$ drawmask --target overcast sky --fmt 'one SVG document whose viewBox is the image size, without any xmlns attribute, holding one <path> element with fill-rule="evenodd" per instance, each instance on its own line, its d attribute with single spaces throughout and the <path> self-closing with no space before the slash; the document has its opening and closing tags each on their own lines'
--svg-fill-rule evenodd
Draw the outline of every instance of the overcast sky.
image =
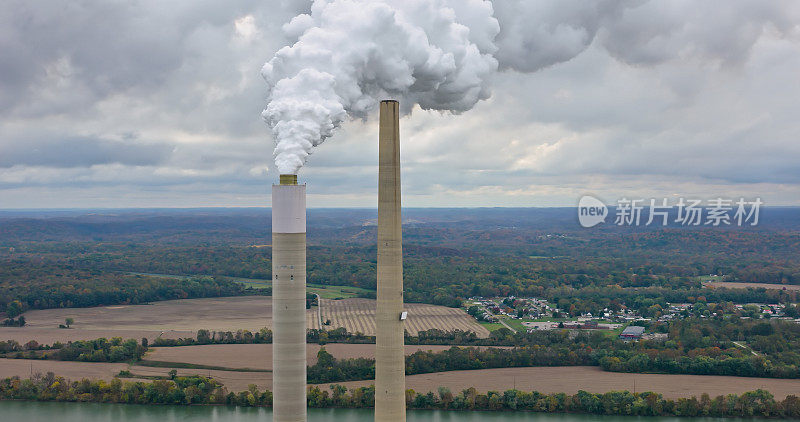
<svg viewBox="0 0 800 422">
<path fill-rule="evenodd" d="M 800 205 L 800 1 L 531 1 L 522 7 L 512 0 L 494 9 L 500 22 L 500 69 L 491 82 L 492 96 L 459 116 L 416 109 L 401 122 L 404 198 L 405 206 L 574 206 L 582 194 L 591 193 L 611 204 L 621 197 L 762 198 L 766 205 Z M 272 160 L 273 139 L 260 114 L 266 103 L 266 85 L 258 71 L 287 42 L 280 27 L 310 7 L 306 1 L 53 1 L 7 0 L 0 3 L 0 208 L 268 206 L 270 185 L 278 179 Z M 374 207 L 376 203 L 377 124 L 372 119 L 348 121 L 336 135 L 317 148 L 298 177 L 308 183 L 309 207 Z"/>
</svg>

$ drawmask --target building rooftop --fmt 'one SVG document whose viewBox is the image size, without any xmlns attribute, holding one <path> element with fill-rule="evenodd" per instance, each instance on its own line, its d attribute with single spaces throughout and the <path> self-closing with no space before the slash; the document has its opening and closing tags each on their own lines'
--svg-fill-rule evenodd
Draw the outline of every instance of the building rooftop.
<svg viewBox="0 0 800 422">
<path fill-rule="evenodd" d="M 645 327 L 639 326 L 629 326 L 625 328 L 621 334 L 621 336 L 640 336 L 644 333 Z"/>
</svg>

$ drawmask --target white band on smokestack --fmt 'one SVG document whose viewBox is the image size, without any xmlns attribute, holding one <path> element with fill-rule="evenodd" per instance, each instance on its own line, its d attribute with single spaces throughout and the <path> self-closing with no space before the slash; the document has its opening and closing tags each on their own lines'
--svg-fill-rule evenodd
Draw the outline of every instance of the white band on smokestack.
<svg viewBox="0 0 800 422">
<path fill-rule="evenodd" d="M 272 194 L 272 222 L 273 226 L 272 231 L 275 233 L 306 233 L 306 185 L 273 185 Z"/>
</svg>

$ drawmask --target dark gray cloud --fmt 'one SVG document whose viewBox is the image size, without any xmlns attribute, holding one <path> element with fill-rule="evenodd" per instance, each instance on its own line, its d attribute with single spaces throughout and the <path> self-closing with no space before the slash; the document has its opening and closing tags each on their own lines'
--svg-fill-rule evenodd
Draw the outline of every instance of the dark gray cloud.
<svg viewBox="0 0 800 422">
<path fill-rule="evenodd" d="M 754 45 L 765 33 L 771 31 L 781 36 L 786 36 L 796 29 L 800 18 L 796 5 L 790 0 L 779 0 L 773 1 L 723 0 L 703 1 L 680 0 L 671 2 L 650 1 L 622 9 L 615 19 L 606 21 L 601 43 L 615 57 L 628 63 L 649 65 L 675 59 L 701 59 L 728 65 L 742 63 L 749 56 Z"/>
<path fill-rule="evenodd" d="M 532 72 L 559 63 L 567 61 L 581 53 L 593 42 L 598 31 L 604 24 L 620 16 L 624 9 L 642 2 L 637 0 L 603 0 L 587 2 L 580 0 L 545 0 L 541 1 L 509 0 L 493 2 L 495 14 L 501 24 L 499 34 L 496 40 L 498 51 L 496 55 L 502 68 L 528 72 Z"/>
<path fill-rule="evenodd" d="M 625 195 L 762 195 L 772 203 L 797 204 L 800 197 L 800 148 L 796 110 L 800 108 L 800 3 L 792 1 L 653 1 L 510 0 L 494 2 L 495 15 L 501 23 L 496 55 L 504 71 L 494 76 L 492 97 L 459 116 L 416 110 L 402 122 L 405 197 L 408 206 L 572 205 L 579 195 L 590 191 L 610 201 Z M 8 0 L 0 6 L 0 207 L 264 205 L 274 174 L 271 137 L 259 114 L 265 104 L 266 86 L 258 73 L 262 64 L 287 42 L 280 27 L 311 4 L 308 0 L 160 1 L 104 1 L 58 2 Z M 310 204 L 318 206 L 374 206 L 376 149 L 374 119 L 349 121 L 338 134 L 315 151 L 299 177 L 309 182 Z"/>
<path fill-rule="evenodd" d="M 65 137 L 54 136 L 0 143 L 0 167 L 27 166 L 40 166 L 61 168 L 78 167 L 89 167 L 102 164 L 119 164 L 135 166 L 153 166 L 166 162 L 172 152 L 173 147 L 162 144 L 146 144 L 116 141 L 98 138 L 66 136 Z"/>
<path fill-rule="evenodd" d="M 753 46 L 765 32 L 772 31 L 783 36 L 790 36 L 797 28 L 800 12 L 791 0 L 781 0 L 761 2 L 750 0 L 714 0 L 698 2 L 691 0 L 659 1 L 637 0 L 602 0 L 589 2 L 578 0 L 507 0 L 493 2 L 496 15 L 501 24 L 501 31 L 496 40 L 499 48 L 496 55 L 502 68 L 530 72 L 570 60 L 587 49 L 596 40 L 617 59 L 634 65 L 652 65 L 675 59 L 696 59 L 728 64 L 739 64 L 748 57 Z"/>
<path fill-rule="evenodd" d="M 0 47 L 4 53 L 0 57 L 0 111 L 42 114 L 61 112 L 74 113 L 74 106 L 90 106 L 110 96 L 124 94 L 145 96 L 163 90 L 177 72 L 196 65 L 196 59 L 209 55 L 230 54 L 221 49 L 226 45 L 215 44 L 220 34 L 228 35 L 234 31 L 233 22 L 239 17 L 254 14 L 276 26 L 306 7 L 307 2 L 283 1 L 281 8 L 269 8 L 267 3 L 256 0 L 169 2 L 147 0 L 134 2 L 113 0 L 103 1 L 61 2 L 9 0 L 0 7 Z M 71 97 L 69 103 L 53 102 L 52 108 L 30 107 L 30 99 L 47 100 L 49 95 L 65 94 Z"/>
</svg>

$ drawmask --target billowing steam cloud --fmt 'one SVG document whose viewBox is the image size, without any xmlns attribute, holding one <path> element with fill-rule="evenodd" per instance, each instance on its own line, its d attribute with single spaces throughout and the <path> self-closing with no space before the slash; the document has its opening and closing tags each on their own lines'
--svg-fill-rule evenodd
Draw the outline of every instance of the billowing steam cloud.
<svg viewBox="0 0 800 422">
<path fill-rule="evenodd" d="M 309 13 L 298 15 L 282 28 L 293 44 L 280 49 L 261 71 L 269 87 L 268 105 L 262 114 L 276 139 L 275 162 L 281 174 L 294 174 L 304 164 L 313 147 L 323 142 L 348 118 L 364 118 L 381 98 L 398 98 L 406 113 L 414 107 L 462 113 L 490 95 L 489 84 L 492 75 L 499 70 L 530 72 L 572 59 L 596 41 L 619 61 L 640 65 L 655 65 L 664 61 L 697 57 L 717 63 L 734 63 L 745 56 L 764 28 L 786 32 L 793 28 L 793 18 L 785 16 L 778 2 L 751 2 L 752 13 L 717 15 L 714 11 L 726 8 L 726 2 L 679 0 L 668 2 L 640 0 L 499 0 L 494 2 L 483 0 L 314 0 Z M 709 8 L 709 13 L 693 13 L 691 20 L 681 9 Z M 658 17 L 661 24 L 654 24 L 641 16 Z M 718 16 L 712 21 L 704 20 L 709 15 Z"/>
<path fill-rule="evenodd" d="M 427 0 L 365 1 L 342 0 L 318 0 L 313 5 L 310 14 L 299 15 L 283 27 L 287 35 L 298 37 L 294 45 L 281 48 L 261 71 L 270 88 L 269 103 L 262 115 L 272 129 L 276 141 L 275 162 L 281 174 L 295 173 L 303 165 L 311 149 L 325 140 L 348 117 L 365 117 L 381 98 L 398 98 L 407 113 L 415 103 L 425 109 L 446 110 L 456 112 L 468 110 L 478 101 L 489 97 L 487 79 L 498 69 L 498 62 L 492 55 L 496 50 L 493 40 L 499 31 L 499 25 L 493 17 L 490 3 L 478 0 L 431 1 Z"/>
</svg>

